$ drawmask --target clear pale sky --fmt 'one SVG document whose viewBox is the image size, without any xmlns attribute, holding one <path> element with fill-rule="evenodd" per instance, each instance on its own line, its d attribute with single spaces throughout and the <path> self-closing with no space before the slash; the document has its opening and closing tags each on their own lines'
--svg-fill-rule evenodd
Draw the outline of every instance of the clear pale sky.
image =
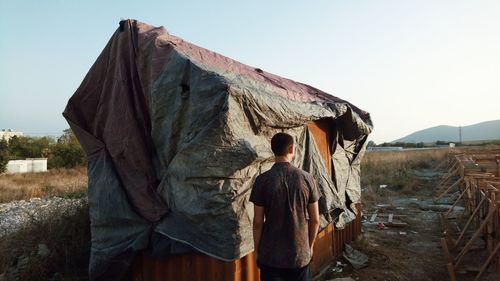
<svg viewBox="0 0 500 281">
<path fill-rule="evenodd" d="M 68 126 L 61 114 L 69 97 L 73 94 L 117 27 L 120 19 L 132 18 L 157 26 L 163 25 L 171 34 L 249 65 L 314 86 L 346 100 L 371 113 L 375 128 L 370 138 L 377 143 L 394 140 L 418 130 L 437 125 L 467 125 L 500 118 L 500 1 L 421 0 L 393 1 L 126 1 L 14 1 L 0 0 L 0 128 L 10 128 L 34 135 L 58 135 Z"/>
</svg>

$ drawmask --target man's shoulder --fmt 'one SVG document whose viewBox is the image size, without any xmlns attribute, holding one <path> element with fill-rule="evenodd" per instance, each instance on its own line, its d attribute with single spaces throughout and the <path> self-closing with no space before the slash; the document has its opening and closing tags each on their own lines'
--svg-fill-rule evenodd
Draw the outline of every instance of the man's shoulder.
<svg viewBox="0 0 500 281">
<path fill-rule="evenodd" d="M 291 171 L 296 174 L 301 175 L 307 178 L 312 178 L 312 174 L 311 174 L 308 172 L 297 167 L 293 166 L 292 167 Z"/>
<path fill-rule="evenodd" d="M 269 179 L 273 177 L 272 171 L 270 170 L 268 170 L 258 175 L 255 180 L 255 185 L 257 185 L 268 180 Z"/>
<path fill-rule="evenodd" d="M 256 177 L 256 180 L 262 179 L 261 180 L 271 176 L 272 171 L 271 169 L 266 171 L 265 171 L 260 174 Z"/>
</svg>

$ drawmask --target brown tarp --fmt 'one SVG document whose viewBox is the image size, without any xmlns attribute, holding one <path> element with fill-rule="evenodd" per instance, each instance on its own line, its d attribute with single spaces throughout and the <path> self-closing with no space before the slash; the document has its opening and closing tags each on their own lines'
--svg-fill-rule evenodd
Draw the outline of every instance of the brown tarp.
<svg viewBox="0 0 500 281">
<path fill-rule="evenodd" d="M 307 85 L 268 73 L 191 44 L 167 33 L 162 27 L 157 28 L 131 20 L 123 21 L 69 102 L 63 113 L 88 156 L 89 197 L 92 238 L 90 276 L 92 280 L 121 279 L 137 250 L 147 249 L 151 254 L 162 257 L 195 250 L 223 260 L 238 259 L 253 250 L 251 224 L 252 210 L 248 197 L 254 178 L 272 165 L 272 154 L 269 147 L 269 139 L 275 132 L 286 131 L 295 137 L 297 149 L 293 164 L 312 173 L 318 182 L 322 196 L 320 203 L 323 227 L 334 220 L 339 228 L 355 217 L 346 203 L 360 202 L 359 166 L 365 143 L 372 126 L 369 114 L 347 102 Z M 331 140 L 334 182 L 329 176 L 306 124 L 319 119 L 328 119 L 337 138 Z"/>
</svg>

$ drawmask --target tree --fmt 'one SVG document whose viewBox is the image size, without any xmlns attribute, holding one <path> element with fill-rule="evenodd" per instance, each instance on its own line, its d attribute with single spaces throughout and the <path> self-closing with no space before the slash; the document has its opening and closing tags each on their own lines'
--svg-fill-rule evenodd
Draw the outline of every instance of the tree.
<svg viewBox="0 0 500 281">
<path fill-rule="evenodd" d="M 27 137 L 23 136 L 19 137 L 15 136 L 9 140 L 8 145 L 8 154 L 11 159 L 37 158 L 43 157 L 47 157 L 50 148 L 54 143 L 54 139 L 50 137 Z"/>
<path fill-rule="evenodd" d="M 9 153 L 8 149 L 8 145 L 7 141 L 3 138 L 1 139 L 0 140 L 0 173 L 1 173 L 5 172 L 7 163 L 8 163 L 9 157 L 8 158 Z"/>
<path fill-rule="evenodd" d="M 85 162 L 85 156 L 83 150 L 77 140 L 74 134 L 71 129 L 64 130 L 62 135 L 58 138 L 57 143 L 52 146 L 50 152 L 48 164 L 49 168 L 72 168 L 78 165 L 83 165 Z"/>
</svg>

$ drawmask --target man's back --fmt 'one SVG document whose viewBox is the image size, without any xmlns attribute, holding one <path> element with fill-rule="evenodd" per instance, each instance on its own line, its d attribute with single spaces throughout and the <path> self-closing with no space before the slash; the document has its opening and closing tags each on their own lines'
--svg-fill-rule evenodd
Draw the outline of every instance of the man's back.
<svg viewBox="0 0 500 281">
<path fill-rule="evenodd" d="M 263 265 L 279 268 L 298 268 L 306 266 L 311 261 L 311 255 L 309 245 L 308 222 L 307 208 L 309 204 L 315 202 L 320 198 L 313 179 L 310 174 L 292 166 L 289 162 L 278 162 L 270 170 L 258 176 L 255 182 L 250 199 L 255 205 L 264 207 L 265 220 L 258 252 L 258 262 Z"/>
</svg>

